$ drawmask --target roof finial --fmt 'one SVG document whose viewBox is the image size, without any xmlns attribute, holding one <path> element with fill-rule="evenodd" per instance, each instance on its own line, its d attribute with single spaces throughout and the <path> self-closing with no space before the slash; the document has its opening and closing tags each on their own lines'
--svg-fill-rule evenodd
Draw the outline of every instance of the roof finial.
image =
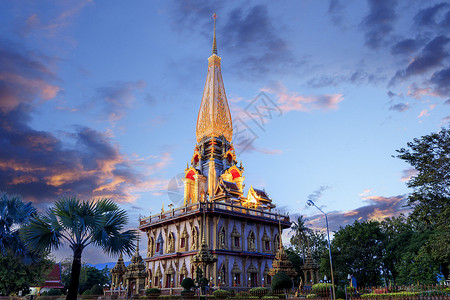
<svg viewBox="0 0 450 300">
<path fill-rule="evenodd" d="M 217 54 L 217 50 L 216 37 L 216 13 L 213 14 L 214 24 L 214 28 L 213 43 L 212 54 Z"/>
</svg>

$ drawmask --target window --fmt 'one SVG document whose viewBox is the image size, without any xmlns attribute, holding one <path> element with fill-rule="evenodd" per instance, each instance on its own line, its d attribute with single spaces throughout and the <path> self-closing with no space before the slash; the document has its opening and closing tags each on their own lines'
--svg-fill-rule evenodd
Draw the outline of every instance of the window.
<svg viewBox="0 0 450 300">
<path fill-rule="evenodd" d="M 156 253 L 159 253 L 160 251 L 160 243 L 156 243 Z"/>
<path fill-rule="evenodd" d="M 154 286 L 158 286 L 159 282 L 159 277 L 156 276 L 154 279 Z"/>
<path fill-rule="evenodd" d="M 184 275 L 182 274 L 180 274 L 179 281 L 180 286 L 184 278 Z"/>
<path fill-rule="evenodd" d="M 240 285 L 241 281 L 240 278 L 240 274 L 236 274 L 233 276 L 235 276 L 234 280 L 235 278 L 235 283 L 236 285 Z"/>
<path fill-rule="evenodd" d="M 270 241 L 265 241 L 265 249 L 266 251 L 270 251 Z"/>
<path fill-rule="evenodd" d="M 266 276 L 266 281 L 267 285 L 271 285 L 271 276 L 267 275 Z"/>
<path fill-rule="evenodd" d="M 171 274 L 167 274 L 166 277 L 165 289 L 166 288 L 170 288 L 171 286 L 170 287 L 171 281 Z"/>
<path fill-rule="evenodd" d="M 181 238 L 180 243 L 180 248 L 184 248 L 185 246 L 185 238 Z"/>
<path fill-rule="evenodd" d="M 240 238 L 239 237 L 235 237 L 234 240 L 234 246 L 236 247 L 240 247 Z"/>
</svg>

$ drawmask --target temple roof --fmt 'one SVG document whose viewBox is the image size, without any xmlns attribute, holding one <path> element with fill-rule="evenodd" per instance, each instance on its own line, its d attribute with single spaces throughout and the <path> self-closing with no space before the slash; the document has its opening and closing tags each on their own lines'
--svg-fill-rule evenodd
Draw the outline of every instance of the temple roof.
<svg viewBox="0 0 450 300">
<path fill-rule="evenodd" d="M 231 143 L 233 131 L 231 115 L 227 100 L 221 73 L 220 63 L 221 59 L 217 54 L 217 49 L 215 35 L 215 24 L 214 26 L 213 53 L 208 59 L 208 71 L 200 108 L 197 121 L 196 132 L 197 142 L 199 142 L 205 137 L 217 137 L 224 136 Z"/>
</svg>

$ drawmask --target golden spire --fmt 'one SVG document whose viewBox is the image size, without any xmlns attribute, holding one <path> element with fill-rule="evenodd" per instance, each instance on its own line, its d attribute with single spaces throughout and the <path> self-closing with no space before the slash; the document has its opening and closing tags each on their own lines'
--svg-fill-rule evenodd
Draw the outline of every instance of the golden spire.
<svg viewBox="0 0 450 300">
<path fill-rule="evenodd" d="M 216 35 L 216 13 L 213 14 L 214 24 L 214 28 L 213 43 L 212 54 L 216 54 L 217 56 L 217 52 Z"/>
<path fill-rule="evenodd" d="M 208 59 L 208 69 L 206 81 L 198 116 L 196 130 L 197 142 L 200 142 L 201 139 L 205 137 L 217 137 L 224 136 L 227 141 L 231 142 L 233 132 L 231 115 L 226 96 L 221 73 L 220 63 L 221 59 L 217 54 L 217 50 L 215 34 L 215 30 L 214 28 L 213 48 L 212 50 L 213 54 Z"/>
</svg>

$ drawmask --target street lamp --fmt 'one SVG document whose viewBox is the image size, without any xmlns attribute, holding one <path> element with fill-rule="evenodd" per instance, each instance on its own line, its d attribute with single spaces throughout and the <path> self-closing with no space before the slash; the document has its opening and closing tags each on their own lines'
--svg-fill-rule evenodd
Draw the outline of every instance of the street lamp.
<svg viewBox="0 0 450 300">
<path fill-rule="evenodd" d="M 336 299 L 335 296 L 335 289 L 334 282 L 333 269 L 331 251 L 330 241 L 329 232 L 329 228 L 328 223 L 327 214 L 317 206 L 316 206 L 312 200 L 308 200 L 307 203 L 308 206 L 313 206 L 317 208 L 318 210 L 324 214 L 326 221 L 327 232 L 328 242 L 329 253 L 330 265 L 331 272 L 332 288 L 333 293 L 332 295 L 332 299 Z"/>
</svg>

